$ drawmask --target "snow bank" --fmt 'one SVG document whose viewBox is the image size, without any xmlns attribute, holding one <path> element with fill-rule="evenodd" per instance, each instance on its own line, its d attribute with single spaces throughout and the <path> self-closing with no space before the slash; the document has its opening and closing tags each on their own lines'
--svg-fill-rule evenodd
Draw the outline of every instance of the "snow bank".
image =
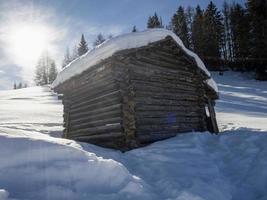
<svg viewBox="0 0 267 200">
<path fill-rule="evenodd" d="M 9 134 L 14 133 L 15 135 L 19 134 L 23 135 L 30 133 L 35 136 L 36 132 L 45 134 L 49 134 L 53 136 L 61 137 L 62 133 L 62 126 L 63 120 L 62 116 L 63 108 L 62 102 L 58 100 L 57 96 L 53 94 L 48 86 L 43 87 L 31 87 L 23 89 L 4 91 L 0 91 L 0 132 L 9 133 Z M 18 132 L 17 129 L 28 131 L 27 133 L 22 131 Z"/>
<path fill-rule="evenodd" d="M 145 193 L 144 187 L 141 180 L 131 175 L 123 165 L 111 159 L 105 159 L 98 157 L 93 153 L 86 152 L 77 146 L 63 144 L 61 139 L 56 139 L 52 142 L 27 138 L 0 136 L 0 156 L 1 160 L 0 169 L 0 187 L 6 191 L 0 191 L 0 199 L 6 199 L 9 191 L 10 198 L 29 199 L 72 199 L 104 199 L 102 198 L 116 199 L 121 198 L 127 195 L 133 198 L 142 197 Z"/>
<path fill-rule="evenodd" d="M 182 49 L 190 56 L 194 58 L 196 63 L 199 68 L 203 71 L 210 77 L 210 74 L 201 60 L 196 54 L 186 48 L 178 36 L 171 31 L 164 29 L 150 29 L 140 32 L 130 33 L 115 37 L 109 40 L 98 46 L 72 62 L 61 71 L 52 85 L 53 88 L 64 82 L 69 79 L 81 73 L 91 67 L 97 64 L 102 60 L 107 58 L 111 56 L 116 52 L 127 49 L 142 47 L 147 45 L 147 44 L 161 40 L 167 37 L 167 36 L 171 36 Z M 215 83 L 213 80 L 214 84 L 209 86 L 213 87 Z"/>
<path fill-rule="evenodd" d="M 0 200 L 30 200 L 91 199 L 114 199 L 179 200 L 267 200 L 267 194 L 267 88 L 265 83 L 246 78 L 240 73 L 231 72 L 220 76 L 215 73 L 213 75 L 221 92 L 221 98 L 216 105 L 219 127 L 222 132 L 219 136 L 206 133 L 192 133 L 182 134 L 168 140 L 158 142 L 151 145 L 124 153 L 87 144 L 53 137 L 52 131 L 62 124 L 62 105 L 47 87 L 39 87 L 0 92 Z"/>
</svg>

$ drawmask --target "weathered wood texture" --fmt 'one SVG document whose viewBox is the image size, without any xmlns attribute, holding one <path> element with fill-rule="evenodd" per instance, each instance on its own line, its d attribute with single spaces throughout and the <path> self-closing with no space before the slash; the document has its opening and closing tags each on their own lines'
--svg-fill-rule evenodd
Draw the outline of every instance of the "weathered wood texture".
<svg viewBox="0 0 267 200">
<path fill-rule="evenodd" d="M 63 100 L 64 108 L 64 137 L 89 142 L 103 146 L 115 148 L 124 150 L 134 148 L 142 145 L 174 136 L 179 133 L 191 131 L 203 131 L 207 130 L 205 107 L 209 98 L 213 99 L 216 98 L 210 89 L 205 85 L 204 80 L 208 77 L 196 65 L 195 61 L 183 52 L 171 38 L 167 38 L 161 41 L 153 43 L 141 48 L 125 50 L 114 54 L 113 56 L 92 67 L 81 74 L 67 81 L 56 88 L 57 92 L 64 94 Z"/>
</svg>

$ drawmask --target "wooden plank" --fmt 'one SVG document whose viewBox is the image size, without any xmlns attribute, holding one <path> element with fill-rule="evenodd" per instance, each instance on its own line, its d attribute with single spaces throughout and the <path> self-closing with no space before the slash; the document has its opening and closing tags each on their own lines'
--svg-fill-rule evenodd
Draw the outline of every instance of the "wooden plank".
<svg viewBox="0 0 267 200">
<path fill-rule="evenodd" d="M 101 126 L 94 127 L 90 128 L 83 128 L 75 130 L 71 130 L 69 133 L 69 136 L 73 137 L 74 136 L 90 136 L 99 134 L 109 132 L 120 131 L 118 132 L 122 131 L 122 128 L 120 123 L 115 123 L 117 124 L 112 124 Z"/>
<path fill-rule="evenodd" d="M 87 136 L 73 136 L 74 139 L 88 141 L 92 141 L 92 140 L 96 141 L 100 140 L 98 141 L 107 140 L 111 140 L 115 138 L 118 138 L 123 137 L 123 133 L 121 132 L 110 132 L 110 133 L 95 135 L 89 136 L 85 135 Z"/>
<path fill-rule="evenodd" d="M 98 113 L 91 115 L 81 116 L 77 116 L 75 119 L 73 116 L 72 121 L 72 122 L 77 124 L 78 123 L 82 123 L 87 122 L 93 120 L 98 120 L 103 119 L 101 120 L 108 119 L 117 117 L 121 117 L 121 112 L 123 112 L 119 109 L 116 109 L 116 110 L 101 112 L 103 113 Z"/>
<path fill-rule="evenodd" d="M 90 110 L 94 109 L 108 106 L 120 103 L 120 97 L 118 96 L 114 96 L 116 97 L 102 99 L 101 101 L 97 102 L 91 103 L 87 103 L 87 101 L 83 101 L 82 104 L 83 105 L 76 106 L 71 108 L 71 111 L 74 113 L 85 110 Z M 88 101 L 90 102 L 90 100 Z"/>
<path fill-rule="evenodd" d="M 112 106 L 107 106 L 103 108 L 98 108 L 91 110 L 87 111 L 89 110 L 80 111 L 76 113 L 73 113 L 72 109 L 70 112 L 72 118 L 78 117 L 79 118 L 88 116 L 97 114 L 101 113 L 105 113 L 109 111 L 121 110 L 122 105 L 119 103 L 120 104 L 110 105 Z"/>
<path fill-rule="evenodd" d="M 144 98 L 148 97 L 158 99 L 175 100 L 192 101 L 202 101 L 202 98 L 195 94 L 190 94 L 176 93 L 172 93 L 165 90 L 164 91 L 160 91 L 154 90 L 154 88 L 150 90 L 146 90 L 142 91 L 140 87 L 140 90 L 138 89 L 135 90 L 135 94 L 134 94 L 136 98 L 140 98 L 138 97 Z"/>
<path fill-rule="evenodd" d="M 219 131 L 216 119 L 215 111 L 210 99 L 208 99 L 208 107 L 209 111 L 212 124 L 213 132 L 217 134 L 218 132 L 219 134 Z"/>
<path fill-rule="evenodd" d="M 164 110 L 162 111 L 137 111 L 135 114 L 136 118 L 142 118 L 149 117 L 147 118 L 159 117 L 163 118 L 166 117 L 174 115 L 174 116 L 179 117 L 187 117 L 194 116 L 192 117 L 202 116 L 200 115 L 202 114 L 197 111 L 193 112 L 195 111 L 181 112 L 174 112 L 176 113 L 170 112 Z"/>
<path fill-rule="evenodd" d="M 181 124 L 187 125 L 194 124 L 199 124 L 200 122 L 200 121 L 199 117 L 192 117 L 188 118 L 177 118 L 172 120 L 174 121 L 167 121 L 170 119 L 160 118 L 140 118 L 136 120 L 136 125 L 139 129 L 139 127 L 144 125 L 145 126 L 153 125 L 162 126 L 171 126 L 169 127 L 181 126 Z"/>
<path fill-rule="evenodd" d="M 81 123 L 79 121 L 79 123 L 71 121 L 71 128 L 72 130 L 76 130 L 78 129 L 90 127 L 91 129 L 91 127 L 104 126 L 108 124 L 112 124 L 121 123 L 121 117 L 116 117 L 112 118 L 97 120 L 92 120 Z"/>
<path fill-rule="evenodd" d="M 169 68 L 163 65 L 163 66 L 158 63 L 152 63 L 146 62 L 142 60 L 132 60 L 131 63 L 127 63 L 128 66 L 134 69 L 136 66 L 143 67 L 144 71 L 147 70 L 154 73 L 155 74 L 175 75 L 174 74 L 178 75 L 190 77 L 193 77 L 195 74 L 191 71 L 182 70 L 178 68 Z"/>
<path fill-rule="evenodd" d="M 196 93 L 198 92 L 198 88 L 195 86 L 194 88 L 193 85 L 189 86 L 191 85 L 182 84 L 167 82 L 154 81 L 142 80 L 132 80 L 133 87 L 134 86 L 138 85 L 152 87 L 162 88 L 170 90 L 172 89 L 175 90 L 183 91 L 187 92 L 188 91 L 195 93 Z"/>
<path fill-rule="evenodd" d="M 84 101 L 80 103 L 74 103 L 76 104 L 72 105 L 72 108 L 80 107 L 80 106 L 92 104 L 93 103 L 102 101 L 108 99 L 112 99 L 116 97 L 117 98 L 121 98 L 120 94 L 120 90 L 115 90 L 117 91 L 112 92 L 99 96 L 98 96 L 94 98 L 89 98 Z"/>
<path fill-rule="evenodd" d="M 196 85 L 196 80 L 195 78 L 191 78 L 189 77 L 176 75 L 168 76 L 160 74 L 155 75 L 151 73 L 152 74 L 148 75 L 144 73 L 140 70 L 135 69 L 132 73 L 132 79 L 135 80 L 141 80 L 149 82 L 167 83 L 178 84 L 195 87 L 198 87 L 198 85 Z"/>
<path fill-rule="evenodd" d="M 108 85 L 99 87 L 89 90 L 82 95 L 78 95 L 73 97 L 72 98 L 73 103 L 80 103 L 84 101 L 84 100 L 97 98 L 103 95 L 103 94 L 107 94 L 112 93 L 119 90 L 117 86 L 117 84 L 106 84 Z"/>
</svg>

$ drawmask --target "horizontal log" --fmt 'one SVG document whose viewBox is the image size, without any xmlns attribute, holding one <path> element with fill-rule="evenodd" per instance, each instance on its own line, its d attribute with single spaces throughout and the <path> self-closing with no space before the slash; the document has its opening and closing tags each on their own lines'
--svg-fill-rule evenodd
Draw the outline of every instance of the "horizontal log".
<svg viewBox="0 0 267 200">
<path fill-rule="evenodd" d="M 106 91 L 107 86 L 109 88 L 115 88 L 116 86 L 116 82 L 113 80 L 112 80 L 105 82 L 105 81 L 98 84 L 91 85 L 89 84 L 79 92 L 77 92 L 74 90 L 71 95 L 68 95 L 68 99 L 71 100 L 72 100 L 78 97 L 83 97 L 85 95 L 89 95 L 90 93 L 92 97 L 92 92 L 93 94 L 95 93 L 99 90 L 103 90 L 104 88 Z"/>
<path fill-rule="evenodd" d="M 144 73 L 162 74 L 167 75 L 178 75 L 190 77 L 194 77 L 196 74 L 191 71 L 182 70 L 178 68 L 168 68 L 158 64 L 153 64 L 139 60 L 132 60 L 131 63 L 128 63 L 128 66 L 132 68 L 134 70 L 135 67 L 140 66 L 138 67 L 143 67 Z"/>
<path fill-rule="evenodd" d="M 199 95 L 193 94 L 180 94 L 164 92 L 159 93 L 159 92 L 138 91 L 137 91 L 136 90 L 134 96 L 135 98 L 144 99 L 151 99 L 171 101 L 178 101 L 182 103 L 184 105 L 191 105 L 193 101 L 198 103 L 203 101 L 205 103 L 204 98 L 197 96 Z"/>
<path fill-rule="evenodd" d="M 121 110 L 122 106 L 121 104 L 117 104 L 109 106 L 102 108 L 97 108 L 93 110 L 88 111 L 88 110 L 81 111 L 76 113 L 72 113 L 72 111 L 70 111 L 70 115 L 71 119 L 75 118 L 79 117 L 77 118 L 85 117 L 101 113 L 105 113 L 110 111 Z"/>
<path fill-rule="evenodd" d="M 136 103 L 135 106 L 135 111 L 166 111 L 175 113 L 176 112 L 180 112 L 184 113 L 189 112 L 201 112 L 201 108 L 200 107 L 184 106 L 186 105 L 181 106 L 163 105 L 152 105 L 148 104 Z"/>
<path fill-rule="evenodd" d="M 200 87 L 198 83 L 199 81 L 195 78 L 177 75 L 170 76 L 162 75 L 152 75 L 154 74 L 148 75 L 144 73 L 143 74 L 141 70 L 133 70 L 135 71 L 131 72 L 131 79 L 136 80 L 141 80 L 151 82 L 170 83 L 174 84 L 178 84 L 195 87 Z"/>
<path fill-rule="evenodd" d="M 135 86 L 135 85 L 144 86 L 160 88 L 162 88 L 170 90 L 172 89 L 173 90 L 185 91 L 185 92 L 189 91 L 194 93 L 198 93 L 198 91 L 199 91 L 197 86 L 192 86 L 181 83 L 180 84 L 176 83 L 175 84 L 170 82 L 164 82 L 164 83 L 159 81 L 155 82 L 157 81 L 140 80 L 132 80 L 132 85 Z"/>
<path fill-rule="evenodd" d="M 80 116 L 73 117 L 72 115 L 71 122 L 78 124 L 78 123 L 82 123 L 94 120 L 98 120 L 103 119 L 101 120 L 108 119 L 117 117 L 121 117 L 121 113 L 122 113 L 120 109 L 115 109 L 117 110 L 113 110 L 100 113 L 96 113 L 92 115 Z"/>
<path fill-rule="evenodd" d="M 116 104 L 122 103 L 121 102 L 121 98 L 119 96 L 115 96 L 115 97 L 104 99 L 100 100 L 102 101 L 91 103 L 87 103 L 86 105 L 86 101 L 82 102 L 83 105 L 76 106 L 74 103 L 72 107 L 71 108 L 71 112 L 74 113 L 75 113 L 86 110 L 93 110 L 95 109 L 104 107 L 109 106 Z"/>
<path fill-rule="evenodd" d="M 70 97 L 75 96 L 76 93 L 78 95 L 83 94 L 83 93 L 88 91 L 88 89 L 94 88 L 98 87 L 102 85 L 106 85 L 108 83 L 112 83 L 110 84 L 114 83 L 114 79 L 113 76 L 109 75 L 108 76 L 100 78 L 101 79 L 92 79 L 80 86 L 77 86 L 77 88 L 75 88 L 75 94 L 74 94 L 73 93 L 73 92 L 69 94 Z"/>
<path fill-rule="evenodd" d="M 113 63 L 105 64 L 101 64 L 101 63 L 99 64 L 94 66 L 92 70 L 89 70 L 84 72 L 78 77 L 77 77 L 80 82 L 83 83 L 87 84 L 88 81 L 91 82 L 91 80 L 98 80 L 105 77 L 112 76 L 113 71 L 112 64 Z"/>
<path fill-rule="evenodd" d="M 165 111 L 139 111 L 135 113 L 136 118 L 144 118 L 149 117 L 147 118 L 160 117 L 162 118 L 170 116 L 170 112 L 163 110 Z M 202 116 L 201 114 L 203 113 L 196 112 L 190 111 L 192 112 L 174 112 L 176 113 L 171 112 L 172 114 L 173 115 L 177 117 L 187 117 L 194 116 L 192 117 Z"/>
<path fill-rule="evenodd" d="M 122 130 L 121 124 L 119 123 L 115 123 L 117 124 L 112 124 L 101 126 L 94 127 L 90 128 L 85 128 L 74 130 L 69 131 L 68 135 L 71 136 L 90 136 L 99 134 L 109 132 L 117 132 L 115 131 L 121 132 Z"/>
<path fill-rule="evenodd" d="M 196 65 L 192 65 L 192 63 L 190 63 L 186 60 L 181 58 L 183 57 L 181 56 L 174 58 L 171 56 L 165 56 L 161 54 L 158 52 L 154 51 L 150 51 L 146 57 L 150 58 L 152 60 L 156 60 L 160 62 L 161 63 L 167 64 L 167 65 L 175 67 L 173 68 L 178 68 L 183 70 L 192 71 L 190 70 L 194 71 L 197 67 Z M 142 57 L 144 56 L 143 54 Z"/>
<path fill-rule="evenodd" d="M 111 132 L 109 133 L 96 135 L 88 136 L 73 136 L 72 138 L 74 139 L 86 141 L 90 141 L 94 140 L 95 141 L 99 140 L 100 141 L 107 140 L 111 140 L 115 138 L 122 137 L 125 135 L 121 132 Z"/>
<path fill-rule="evenodd" d="M 145 104 L 150 105 L 158 105 L 175 106 L 199 106 L 199 101 L 195 100 L 196 101 L 190 101 L 175 99 L 154 98 L 149 96 L 145 97 L 144 96 L 142 97 L 135 97 L 134 100 L 137 103 Z"/>
<path fill-rule="evenodd" d="M 80 103 L 86 100 L 97 98 L 103 95 L 103 94 L 107 94 L 112 93 L 119 90 L 118 85 L 116 84 L 107 84 L 106 86 L 102 86 L 89 90 L 86 92 L 84 94 L 75 96 L 70 99 L 72 102 L 72 106 L 73 104 L 74 103 Z"/>
<path fill-rule="evenodd" d="M 168 133 L 168 132 L 172 133 L 171 132 L 179 133 L 177 132 L 191 132 L 192 130 L 197 131 L 201 129 L 201 124 L 197 123 L 193 123 L 195 124 L 181 124 L 173 126 L 163 125 L 141 125 L 137 126 L 137 134 L 140 135 L 155 134 L 159 132 L 164 132 Z"/>
<path fill-rule="evenodd" d="M 145 63 L 153 65 L 160 66 L 166 68 L 175 70 L 180 69 L 184 71 L 188 68 L 188 70 L 190 65 L 184 66 L 186 65 L 179 65 L 181 66 L 172 63 L 161 60 L 155 56 L 153 57 L 151 54 L 147 56 L 143 55 L 139 54 L 141 55 L 137 55 L 137 59 L 143 63 Z M 184 68 L 185 67 L 187 68 Z M 183 68 L 185 69 L 182 69 Z"/>
<path fill-rule="evenodd" d="M 199 97 L 200 90 L 196 91 L 192 91 L 176 88 L 159 87 L 152 85 L 147 84 L 133 83 L 132 85 L 134 89 L 135 95 L 138 93 L 140 94 L 145 93 L 159 93 L 157 94 L 167 93 L 175 95 L 180 95 L 180 98 L 178 99 L 193 100 L 197 100 Z"/>
<path fill-rule="evenodd" d="M 76 103 L 72 105 L 72 108 L 80 107 L 80 106 L 92 104 L 98 102 L 100 102 L 107 99 L 111 99 L 120 97 L 120 90 L 116 90 L 116 91 L 109 93 L 93 98 L 87 99 L 80 103 Z"/>
<path fill-rule="evenodd" d="M 70 124 L 70 129 L 72 130 L 76 130 L 84 128 L 88 128 L 100 126 L 104 126 L 108 124 L 112 124 L 121 123 L 121 117 L 115 117 L 113 118 L 104 119 L 98 120 L 92 120 L 81 123 L 79 121 L 78 123 L 76 122 L 71 121 Z"/>
<path fill-rule="evenodd" d="M 171 119 L 167 118 L 137 118 L 136 120 L 136 124 L 137 126 L 142 125 L 151 125 L 155 124 L 160 125 L 173 126 L 181 124 L 186 124 L 199 123 L 200 121 L 200 120 L 199 116 L 193 117 L 177 117 L 173 116 Z"/>
</svg>

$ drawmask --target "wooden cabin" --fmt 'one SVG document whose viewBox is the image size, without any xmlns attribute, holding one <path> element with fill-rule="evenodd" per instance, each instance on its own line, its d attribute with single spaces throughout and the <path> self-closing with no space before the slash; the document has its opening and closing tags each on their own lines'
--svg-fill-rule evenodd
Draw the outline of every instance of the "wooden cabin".
<svg viewBox="0 0 267 200">
<path fill-rule="evenodd" d="M 111 39 L 69 64 L 58 76 L 52 86 L 57 93 L 63 94 L 64 114 L 64 137 L 67 138 L 122 150 L 127 150 L 171 137 L 181 133 L 196 131 L 203 131 L 218 132 L 214 109 L 215 101 L 218 97 L 218 91 L 203 63 L 196 55 L 185 48 L 178 37 L 169 31 L 161 29 L 154 29 L 146 31 L 128 34 Z"/>
</svg>

